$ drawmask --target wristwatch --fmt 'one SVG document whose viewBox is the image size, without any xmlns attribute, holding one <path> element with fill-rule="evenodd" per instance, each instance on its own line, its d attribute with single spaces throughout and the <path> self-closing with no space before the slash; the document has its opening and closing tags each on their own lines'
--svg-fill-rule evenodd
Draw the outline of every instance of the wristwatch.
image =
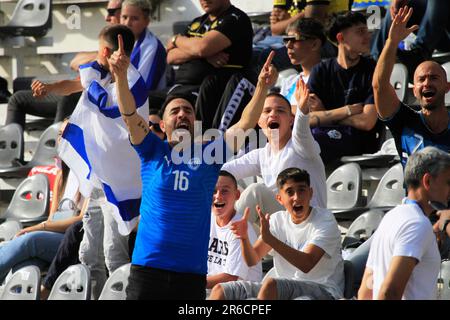
<svg viewBox="0 0 450 320">
<path fill-rule="evenodd" d="M 447 225 L 450 223 L 450 219 L 446 219 L 445 221 L 444 219 L 444 222 L 440 231 L 442 232 L 446 232 Z"/>
<path fill-rule="evenodd" d="M 174 35 L 171 39 L 171 42 L 174 47 L 177 47 L 176 42 L 176 40 L 178 36 L 178 34 Z"/>
</svg>

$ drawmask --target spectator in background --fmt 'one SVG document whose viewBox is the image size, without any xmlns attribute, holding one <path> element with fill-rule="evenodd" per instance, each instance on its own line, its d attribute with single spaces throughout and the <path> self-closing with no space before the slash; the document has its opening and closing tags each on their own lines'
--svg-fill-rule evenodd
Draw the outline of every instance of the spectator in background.
<svg viewBox="0 0 450 320">
<path fill-rule="evenodd" d="M 421 110 L 417 111 L 399 101 L 394 89 L 390 83 L 390 79 L 394 64 L 398 45 L 401 40 L 405 38 L 419 26 L 415 25 L 408 28 L 407 24 L 412 15 L 412 8 L 402 7 L 396 15 L 391 25 L 388 38 L 376 66 L 373 78 L 373 88 L 376 108 L 379 118 L 385 122 L 392 132 L 402 164 L 406 166 L 407 158 L 413 153 L 427 146 L 434 146 L 446 152 L 450 152 L 450 114 L 445 105 L 445 94 L 450 90 L 445 71 L 437 62 L 427 61 L 420 64 L 415 71 L 413 92 L 419 102 Z"/>
<path fill-rule="evenodd" d="M 321 147 L 321 156 L 325 166 L 345 155 L 357 155 L 376 152 L 380 146 L 377 122 L 377 117 L 374 102 L 372 87 L 372 77 L 375 64 L 373 60 L 364 56 L 369 53 L 370 39 L 365 17 L 361 13 L 351 12 L 336 16 L 329 30 L 329 39 L 338 43 L 338 57 L 325 60 L 314 66 L 311 72 L 308 84 L 310 91 L 316 95 L 317 101 L 311 108 L 310 117 L 313 128 L 313 135 Z"/>
<path fill-rule="evenodd" d="M 436 285 L 441 263 L 441 259 L 432 226 L 428 218 L 434 209 L 429 205 L 430 200 L 446 203 L 450 200 L 450 155 L 434 147 L 428 147 L 416 152 L 409 157 L 405 170 L 405 183 L 409 192 L 403 204 L 399 205 L 386 214 L 372 237 L 369 255 L 360 288 L 358 292 L 358 299 L 379 300 L 425 300 L 436 299 Z"/>
<path fill-rule="evenodd" d="M 228 282 L 216 285 L 211 292 L 210 299 L 225 299 L 229 300 L 254 298 L 271 300 L 278 299 L 282 300 L 298 298 L 307 299 L 331 300 L 341 298 L 343 294 L 344 282 L 343 262 L 340 250 L 340 232 L 336 221 L 332 213 L 326 209 L 311 207 L 310 202 L 313 192 L 309 182 L 309 176 L 306 171 L 296 168 L 287 168 L 280 173 L 277 178 L 278 189 L 277 200 L 286 210 L 277 212 L 272 215 L 264 214 L 258 206 L 257 210 L 261 222 L 260 231 L 260 237 L 252 247 L 247 232 L 247 220 L 249 216 L 248 208 L 242 219 L 233 223 L 231 228 L 233 232 L 240 240 L 243 257 L 249 266 L 256 265 L 269 251 L 274 257 L 274 276 L 266 278 L 263 283 L 244 281 Z"/>
<path fill-rule="evenodd" d="M 160 116 L 160 111 L 161 110 L 152 108 L 153 109 L 149 109 L 149 124 L 150 130 L 162 140 L 166 139 L 165 138 L 165 134 L 162 130 L 160 124 L 162 120 Z"/>
<path fill-rule="evenodd" d="M 11 94 L 8 90 L 7 80 L 1 77 L 0 78 L 0 103 L 7 103 Z"/>
<path fill-rule="evenodd" d="M 230 229 L 233 222 L 242 219 L 242 215 L 236 211 L 235 206 L 236 201 L 239 197 L 240 193 L 238 189 L 236 179 L 229 173 L 225 171 L 220 171 L 214 192 L 211 210 L 212 212 L 210 234 L 208 249 L 208 271 L 206 288 L 210 289 L 218 283 L 240 280 L 255 281 L 261 281 L 262 277 L 262 268 L 260 262 L 251 268 L 247 266 L 241 254 L 240 240 L 236 237 Z M 248 228 L 248 233 L 250 244 L 254 243 L 257 237 L 252 228 Z"/>
<path fill-rule="evenodd" d="M 411 78 L 418 65 L 422 62 L 431 59 L 432 54 L 435 49 L 446 52 L 450 50 L 450 21 L 448 18 L 450 14 L 450 2 L 438 0 L 391 0 L 390 13 L 386 14 L 380 30 L 375 36 L 371 52 L 374 59 L 378 59 L 384 47 L 389 34 L 389 31 L 395 16 L 401 8 L 407 5 L 414 10 L 409 22 L 408 26 L 415 25 L 419 25 L 417 32 L 417 36 L 411 33 L 408 38 L 409 45 L 397 49 L 397 55 L 400 61 L 407 66 Z M 416 39 L 409 40 L 411 36 Z"/>
<path fill-rule="evenodd" d="M 191 86 L 190 91 L 198 89 L 199 94 L 196 104 L 196 118 L 202 121 L 203 129 L 216 128 L 224 130 L 239 119 L 243 108 L 250 99 L 254 89 L 253 79 L 247 79 L 247 72 L 252 54 L 252 43 L 253 29 L 249 18 L 244 12 L 233 6 L 229 0 L 199 1 L 205 14 L 193 20 L 183 35 L 174 35 L 167 45 L 167 59 L 169 64 L 179 66 L 175 73 L 175 85 L 186 85 Z"/>
</svg>

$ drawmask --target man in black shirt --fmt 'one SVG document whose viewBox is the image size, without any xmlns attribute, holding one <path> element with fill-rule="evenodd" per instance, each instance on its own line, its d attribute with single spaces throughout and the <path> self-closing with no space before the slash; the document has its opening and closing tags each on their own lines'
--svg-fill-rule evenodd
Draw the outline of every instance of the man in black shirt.
<svg viewBox="0 0 450 320">
<path fill-rule="evenodd" d="M 180 65 L 175 73 L 175 84 L 188 85 L 200 88 L 196 108 L 197 117 L 203 121 L 203 128 L 219 127 L 224 113 L 236 87 L 247 89 L 252 93 L 254 86 L 250 83 L 241 84 L 252 55 L 252 42 L 253 32 L 250 20 L 245 13 L 232 5 L 229 0 L 218 0 L 204 1 L 200 0 L 200 4 L 206 13 L 193 20 L 183 35 L 174 35 L 167 45 L 167 60 L 169 64 Z M 239 119 L 239 110 L 234 110 L 232 117 Z M 230 124 L 229 120 L 226 125 Z"/>
</svg>

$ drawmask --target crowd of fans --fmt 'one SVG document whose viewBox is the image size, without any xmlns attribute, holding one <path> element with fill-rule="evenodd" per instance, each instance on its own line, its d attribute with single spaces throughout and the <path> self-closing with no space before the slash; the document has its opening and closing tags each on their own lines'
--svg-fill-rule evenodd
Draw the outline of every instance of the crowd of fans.
<svg viewBox="0 0 450 320">
<path fill-rule="evenodd" d="M 71 161 L 64 161 L 53 190 L 54 201 L 47 221 L 20 231 L 12 241 L 0 244 L 0 282 L 9 271 L 38 260 L 50 266 L 41 289 L 41 298 L 46 298 L 59 274 L 71 265 L 80 262 L 89 266 L 94 283 L 91 294 L 97 299 L 108 275 L 123 265 L 132 261 L 126 299 L 226 299 L 342 299 L 344 292 L 344 263 L 341 252 L 341 235 L 335 218 L 327 206 L 326 173 L 338 166 L 341 157 L 378 152 L 388 126 L 405 170 L 405 202 L 388 212 L 372 238 L 365 271 L 357 299 L 433 299 L 441 260 L 438 244 L 449 234 L 450 209 L 439 211 L 437 220 L 431 224 L 429 217 L 436 214 L 429 201 L 450 204 L 450 114 L 445 105 L 445 95 L 450 89 L 445 71 L 439 63 L 430 60 L 433 50 L 450 48 L 448 33 L 437 31 L 440 17 L 449 15 L 448 1 L 393 0 L 380 28 L 373 35 L 368 29 L 365 14 L 351 10 L 349 1 L 292 1 L 274 0 L 270 20 L 270 34 L 265 38 L 253 30 L 249 17 L 228 0 L 199 0 L 204 14 L 191 22 L 183 34 L 174 34 L 165 47 L 151 31 L 150 6 L 146 0 L 109 0 L 107 26 L 99 32 L 99 52 L 78 54 L 71 64 L 79 73 L 79 78 L 50 84 L 34 81 L 30 90 L 16 92 L 10 97 L 0 92 L 0 98 L 9 99 L 6 124 L 17 123 L 25 128 L 25 113 L 55 118 L 55 123 L 69 117 L 61 127 L 62 143 L 73 142 L 74 128 L 87 101 L 100 110 L 99 117 L 106 116 L 96 127 L 96 134 L 107 136 L 119 126 L 125 133 L 110 145 L 100 142 L 86 144 L 102 161 L 115 162 L 107 148 L 121 148 L 140 161 L 140 207 L 134 219 L 118 215 L 124 206 L 136 210 L 117 189 L 112 191 L 100 172 L 90 168 L 94 187 L 86 194 L 78 167 Z M 407 105 L 398 99 L 390 79 L 396 59 L 408 66 L 419 108 Z M 243 138 L 243 132 L 259 127 L 268 143 L 258 149 Z M 273 271 L 264 280 L 261 262 L 268 254 L 273 256 Z M 55 215 L 66 209 L 68 199 L 77 213 L 69 218 L 55 219 Z M 263 180 L 239 190 L 238 180 L 259 175 Z M 114 175 L 126 175 L 131 168 L 110 164 Z M 294 67 L 295 75 L 278 80 L 278 71 Z M 417 38 L 409 48 L 402 47 L 403 41 L 415 31 Z M 121 218 L 128 223 L 128 232 L 121 232 Z M 187 156 L 188 161 L 177 162 L 177 158 Z M 209 129 L 217 129 L 207 140 Z M 212 161 L 204 155 L 212 150 Z"/>
</svg>

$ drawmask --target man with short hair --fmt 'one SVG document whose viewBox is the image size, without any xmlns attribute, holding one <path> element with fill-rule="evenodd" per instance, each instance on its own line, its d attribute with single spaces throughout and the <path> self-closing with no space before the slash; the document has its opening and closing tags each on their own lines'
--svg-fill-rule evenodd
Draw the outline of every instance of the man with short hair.
<svg viewBox="0 0 450 320">
<path fill-rule="evenodd" d="M 441 203 L 447 203 L 450 199 L 450 155 L 434 147 L 427 147 L 414 153 L 409 157 L 405 170 L 405 183 L 408 190 L 408 194 L 403 203 L 387 213 L 374 233 L 364 274 L 358 294 L 358 299 L 368 299 L 379 300 L 392 299 L 417 300 L 436 299 L 436 285 L 441 259 L 432 226 L 428 217 L 435 210 L 430 206 L 429 201 L 437 201 Z"/>
<path fill-rule="evenodd" d="M 149 131 L 147 120 L 138 115 L 136 111 L 136 104 L 128 87 L 126 72 L 130 61 L 121 50 L 117 50 L 110 60 L 116 80 L 117 95 L 121 114 L 128 128 L 130 142 L 138 154 L 141 162 L 142 189 L 141 214 L 127 290 L 127 299 L 205 299 L 208 239 L 210 224 L 212 195 L 221 166 L 230 154 L 227 150 L 237 151 L 243 142 L 243 138 L 235 143 L 238 134 L 254 127 L 261 112 L 263 95 L 276 80 L 276 72 L 270 65 L 273 55 L 272 53 L 261 72 L 255 94 L 243 112 L 241 119 L 222 135 L 218 134 L 215 140 L 205 143 L 197 142 L 194 133 L 195 112 L 192 104 L 189 100 L 179 96 L 169 96 L 163 109 L 163 117 L 160 126 L 167 135 L 167 141 L 162 141 Z"/>
<path fill-rule="evenodd" d="M 270 216 L 262 213 L 261 208 L 257 208 L 261 223 L 260 230 L 261 235 L 254 245 L 250 243 L 247 232 L 247 221 L 250 209 L 246 209 L 243 219 L 236 221 L 232 224 L 232 230 L 236 236 L 240 238 L 242 253 L 246 262 L 249 266 L 256 265 L 268 252 L 274 256 L 274 276 L 266 278 L 263 283 L 244 281 L 228 282 L 216 285 L 211 292 L 210 299 L 225 299 L 230 300 L 254 298 L 265 300 L 300 298 L 326 300 L 338 299 L 342 297 L 344 283 L 343 262 L 340 250 L 340 232 L 336 221 L 332 213 L 326 209 L 322 208 L 311 207 L 310 202 L 313 192 L 309 182 L 309 175 L 306 171 L 296 168 L 287 168 L 280 173 L 277 178 L 277 201 L 284 206 L 285 210 L 277 212 Z"/>
<path fill-rule="evenodd" d="M 321 102 L 309 115 L 314 121 L 313 135 L 321 147 L 321 156 L 326 166 L 346 155 L 359 155 L 365 153 L 372 153 L 378 151 L 380 144 L 380 138 L 377 134 L 377 118 L 374 104 L 372 86 L 372 76 L 375 65 L 374 61 L 364 56 L 369 53 L 370 43 L 370 36 L 366 23 L 366 18 L 360 12 L 349 12 L 336 16 L 329 30 L 329 39 L 338 44 L 338 58 L 327 59 L 314 66 L 309 78 L 308 86 Z"/>
<path fill-rule="evenodd" d="M 433 146 L 450 153 L 450 114 L 445 107 L 445 95 L 450 89 L 450 85 L 447 81 L 445 70 L 438 63 L 431 61 L 425 61 L 418 66 L 414 74 L 414 94 L 419 102 L 421 110 L 416 111 L 399 100 L 390 82 L 390 78 L 396 58 L 397 47 L 400 41 L 417 29 L 417 24 L 408 28 L 407 24 L 412 14 L 412 9 L 405 6 L 399 10 L 392 23 L 387 41 L 376 66 L 373 78 L 373 88 L 376 108 L 379 118 L 385 122 L 392 132 L 403 166 L 405 166 L 409 155 L 427 146 Z"/>
</svg>

